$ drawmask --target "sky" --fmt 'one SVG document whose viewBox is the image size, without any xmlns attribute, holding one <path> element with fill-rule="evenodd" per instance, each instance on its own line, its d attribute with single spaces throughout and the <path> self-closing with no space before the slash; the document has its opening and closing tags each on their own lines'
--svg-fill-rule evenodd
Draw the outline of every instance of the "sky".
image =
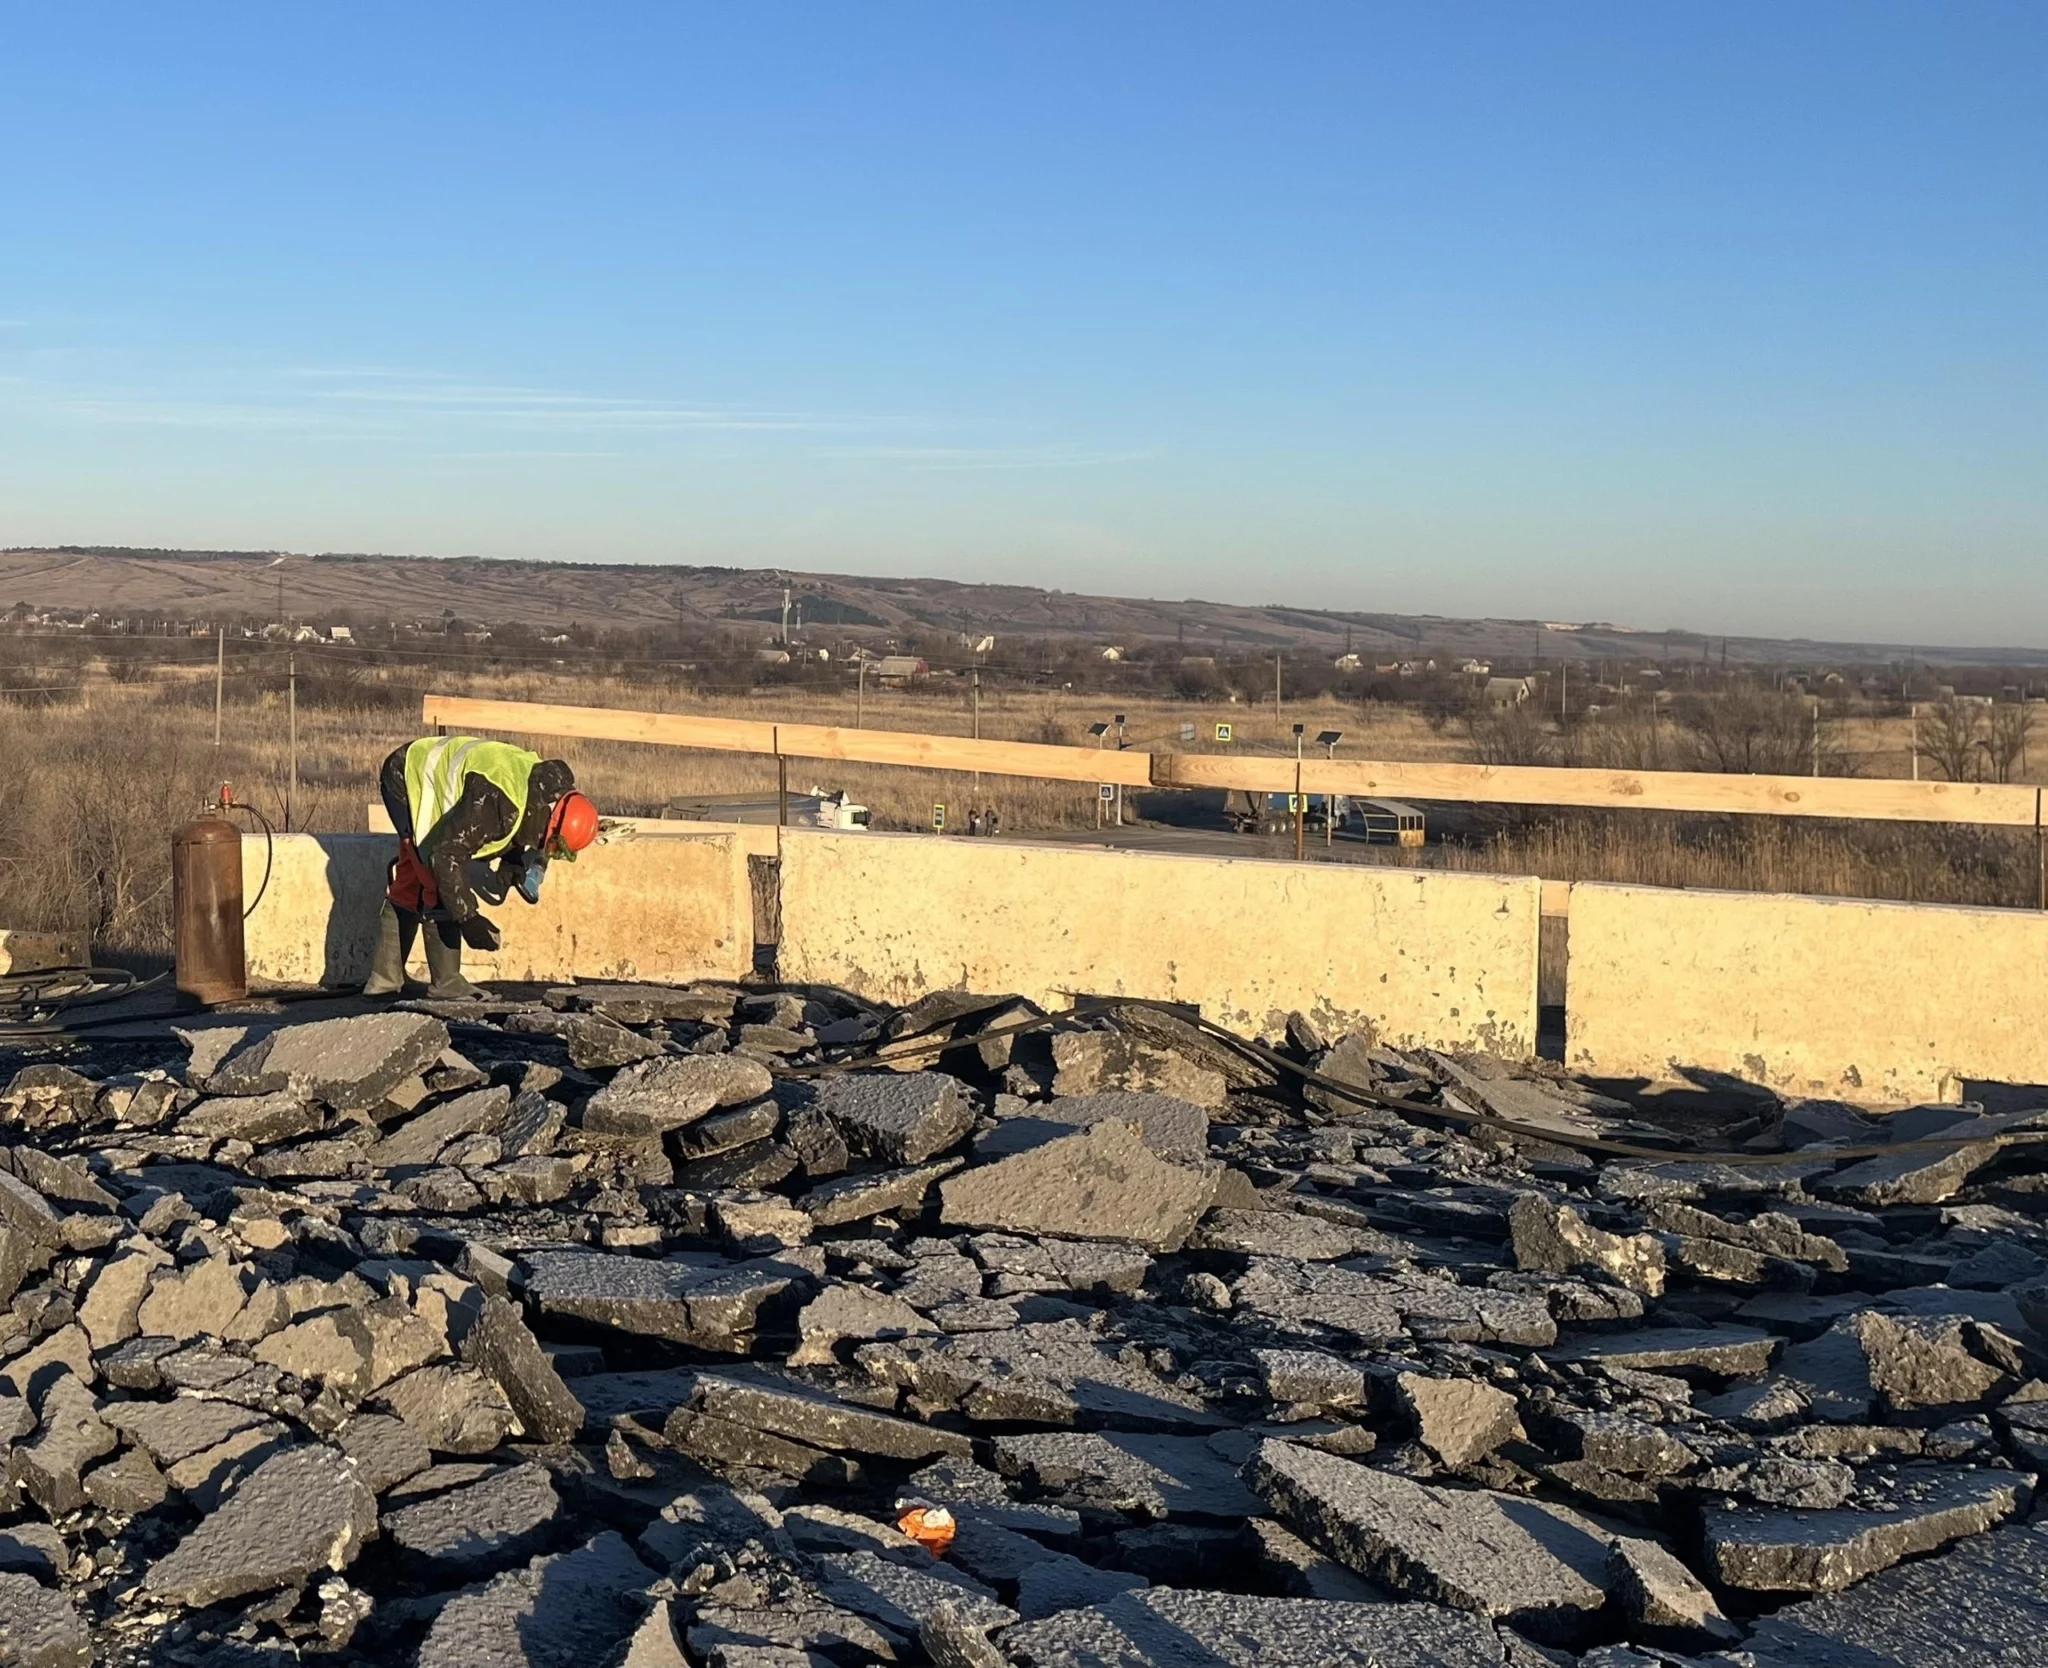
<svg viewBox="0 0 2048 1668">
<path fill-rule="evenodd" d="M 1628 3 L 984 3 L 525 5 L 0 4 L 0 541 L 673 562 L 986 579 L 1119 594 L 1932 643 L 2048 644 L 2048 5 L 1705 0 Z"/>
</svg>

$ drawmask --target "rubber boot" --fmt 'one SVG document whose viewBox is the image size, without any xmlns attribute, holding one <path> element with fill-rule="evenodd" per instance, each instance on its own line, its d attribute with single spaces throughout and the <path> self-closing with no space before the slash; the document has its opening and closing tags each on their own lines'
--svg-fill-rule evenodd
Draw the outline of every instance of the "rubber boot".
<svg viewBox="0 0 2048 1668">
<path fill-rule="evenodd" d="M 463 1000 L 481 998 L 484 992 L 461 975 L 462 945 L 459 935 L 451 941 L 439 925 L 424 933 L 424 944 L 430 979 L 428 998 L 435 1000 Z"/>
<path fill-rule="evenodd" d="M 394 904 L 387 897 L 380 912 L 370 974 L 361 991 L 362 996 L 374 998 L 399 995 L 404 988 L 404 965 L 418 924 L 416 916 L 402 919 Z"/>
</svg>

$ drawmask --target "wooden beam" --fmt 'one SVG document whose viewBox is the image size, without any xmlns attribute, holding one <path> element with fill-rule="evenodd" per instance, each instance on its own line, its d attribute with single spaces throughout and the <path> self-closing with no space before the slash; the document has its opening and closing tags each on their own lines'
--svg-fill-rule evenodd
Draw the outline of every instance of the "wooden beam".
<svg viewBox="0 0 2048 1668">
<path fill-rule="evenodd" d="M 1401 799 L 1684 812 L 1917 821 L 2016 827 L 2035 827 L 2041 790 L 2031 786 L 1820 777 L 1559 768 L 1311 759 L 1301 761 L 1301 786 L 1304 792 Z M 1275 756 L 1154 755 L 1154 785 L 1294 792 L 1296 760 Z"/>
<path fill-rule="evenodd" d="M 423 701 L 423 722 L 457 732 L 484 730 L 542 736 L 622 741 L 825 760 L 1143 787 L 1152 781 L 1151 755 L 1142 752 L 963 738 L 914 732 L 846 728 L 478 699 L 432 694 Z"/>
<path fill-rule="evenodd" d="M 423 702 L 423 722 L 448 729 L 636 742 L 704 749 L 1077 782 L 1290 793 L 1296 788 L 1296 760 L 1285 755 L 1163 754 L 700 716 L 490 700 L 431 694 Z M 1499 766 L 1436 762 L 1339 761 L 1310 758 L 1300 762 L 1300 787 L 1310 793 L 1417 800 L 1680 812 L 1928 822 L 2030 828 L 2041 825 L 2042 790 L 2032 786 L 1821 777 Z"/>
</svg>

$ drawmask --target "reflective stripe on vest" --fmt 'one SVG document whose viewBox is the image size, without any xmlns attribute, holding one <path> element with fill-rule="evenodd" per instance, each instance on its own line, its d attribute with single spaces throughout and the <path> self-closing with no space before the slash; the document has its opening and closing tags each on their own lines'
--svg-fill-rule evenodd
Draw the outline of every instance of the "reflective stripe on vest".
<svg viewBox="0 0 2048 1668">
<path fill-rule="evenodd" d="M 480 848 L 473 856 L 481 858 L 495 855 L 508 847 L 526 813 L 531 773 L 540 760 L 539 755 L 508 744 L 461 736 L 424 738 L 409 745 L 406 762 L 406 787 L 416 846 L 425 847 L 442 821 L 462 798 L 466 777 L 479 774 L 505 794 L 513 809 L 512 831 Z"/>
</svg>

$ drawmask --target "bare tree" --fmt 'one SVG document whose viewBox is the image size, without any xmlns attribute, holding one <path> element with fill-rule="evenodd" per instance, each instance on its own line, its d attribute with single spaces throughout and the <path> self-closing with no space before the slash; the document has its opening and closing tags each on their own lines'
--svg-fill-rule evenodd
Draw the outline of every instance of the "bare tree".
<svg viewBox="0 0 2048 1668">
<path fill-rule="evenodd" d="M 1794 775 L 1848 775 L 1850 767 L 1835 725 L 1819 721 L 1807 700 L 1739 683 L 1718 694 L 1691 696 L 1678 703 L 1674 716 L 1691 745 L 1698 767 L 1725 772 Z"/>
<path fill-rule="evenodd" d="M 2013 782 L 2017 771 L 2025 766 L 2027 742 L 2033 726 L 2033 709 L 2022 701 L 2000 703 L 1990 709 L 1983 744 L 1991 780 L 2001 783 Z"/>
<path fill-rule="evenodd" d="M 1919 749 L 1950 782 L 1965 782 L 1979 779 L 1985 759 L 1985 709 L 1981 704 L 1951 696 L 1921 706 L 1919 721 Z"/>
<path fill-rule="evenodd" d="M 1554 741 L 1545 718 L 1525 704 L 1495 708 L 1485 704 L 1483 698 L 1467 708 L 1466 721 L 1475 760 L 1485 765 L 1539 765 L 1551 763 L 1555 756 Z"/>
</svg>

